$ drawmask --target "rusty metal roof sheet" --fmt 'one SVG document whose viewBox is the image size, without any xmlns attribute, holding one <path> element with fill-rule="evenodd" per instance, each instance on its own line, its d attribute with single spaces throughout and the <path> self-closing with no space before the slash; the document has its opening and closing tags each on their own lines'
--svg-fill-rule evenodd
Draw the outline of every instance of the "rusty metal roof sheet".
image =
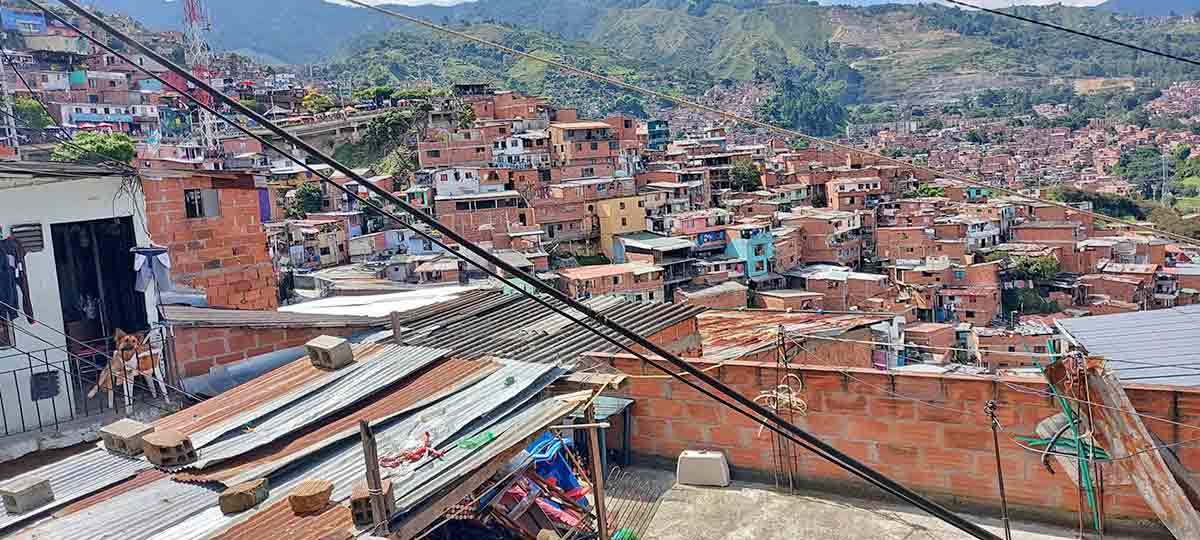
<svg viewBox="0 0 1200 540">
<path fill-rule="evenodd" d="M 232 458 L 322 421 L 396 383 L 415 372 L 448 355 L 448 350 L 391 345 L 375 347 L 359 356 L 359 361 L 338 371 L 347 373 L 326 385 L 309 393 L 297 396 L 280 408 L 270 408 L 271 403 L 264 404 L 269 408 L 265 414 L 252 418 L 257 411 L 249 411 L 238 418 L 251 418 L 247 425 L 251 427 L 226 433 L 219 439 L 207 444 L 192 440 L 197 445 L 199 460 L 186 468 L 202 469 L 208 465 Z"/>
<path fill-rule="evenodd" d="M 428 371 L 370 401 L 365 407 L 323 424 L 318 428 L 294 438 L 264 446 L 227 463 L 207 468 L 203 471 L 188 471 L 177 474 L 175 479 L 190 482 L 218 482 L 227 485 L 233 484 L 232 479 L 264 465 L 298 454 L 329 438 L 349 430 L 356 430 L 359 419 L 367 419 L 373 423 L 413 410 L 418 407 L 440 400 L 476 382 L 499 369 L 498 363 L 451 359 L 432 368 Z"/>
<path fill-rule="evenodd" d="M 262 311 L 219 309 L 183 306 L 163 306 L 164 318 L 173 326 L 204 327 L 289 328 L 325 328 L 370 327 L 383 326 L 387 324 L 387 318 L 358 316 L 299 313 L 282 311 Z"/>
<path fill-rule="evenodd" d="M 344 505 L 331 505 L 319 513 L 301 516 L 294 515 L 287 500 L 280 500 L 255 513 L 250 519 L 236 524 L 212 538 L 219 540 L 261 540 L 265 538 L 320 538 L 326 534 L 340 530 L 353 531 L 354 525 L 350 509 Z"/>
<path fill-rule="evenodd" d="M 171 527 L 217 502 L 218 492 L 203 486 L 176 482 L 168 478 L 160 478 L 138 489 L 126 491 L 85 509 L 47 521 L 24 531 L 17 538 L 24 540 L 55 538 L 108 538 L 126 540 L 138 540 L 154 538 L 170 539 L 174 537 Z"/>
<path fill-rule="evenodd" d="M 340 379 L 355 373 L 374 358 L 372 353 L 382 347 L 381 345 L 360 345 L 353 347 L 355 362 L 336 371 L 326 371 L 313 367 L 316 376 L 297 386 L 266 386 L 258 379 L 244 386 L 254 386 L 261 392 L 235 409 L 226 409 L 220 419 L 188 434 L 196 448 L 202 448 L 225 434 L 248 425 L 253 421 L 286 407 L 293 402 L 336 382 Z M 310 363 L 306 357 L 292 363 Z M 223 398 L 209 401 L 224 401 Z"/>
<path fill-rule="evenodd" d="M 433 445 L 440 448 L 447 448 L 452 443 L 485 430 L 493 430 L 498 419 L 513 418 L 513 413 L 528 407 L 527 403 L 561 375 L 562 371 L 550 365 L 523 362 L 503 361 L 503 367 L 483 380 L 462 390 L 417 414 L 408 415 L 382 424 L 375 429 L 381 455 L 394 451 L 416 434 L 433 431 Z M 364 481 L 362 447 L 356 438 L 352 435 L 341 439 L 329 438 L 297 454 L 244 473 L 247 478 L 268 477 L 271 485 L 271 495 L 266 505 L 282 500 L 302 481 L 314 478 L 328 480 L 334 484 L 332 500 L 342 502 L 348 498 L 354 485 Z M 170 529 L 171 540 L 185 540 L 207 538 L 230 531 L 239 524 L 252 520 L 257 512 L 252 511 L 230 516 L 221 515 L 214 498 L 211 507 L 199 511 Z M 419 488 L 419 484 L 406 479 L 395 492 L 397 497 Z M 242 478 L 232 478 L 230 482 L 237 483 Z M 453 431 L 438 430 L 438 425 Z"/>
<path fill-rule="evenodd" d="M 705 357 L 730 360 L 775 346 L 780 327 L 791 334 L 816 334 L 835 336 L 850 330 L 888 320 L 892 317 L 884 315 L 850 314 L 791 313 L 773 311 L 748 310 L 711 310 L 697 316 Z"/>
<path fill-rule="evenodd" d="M 96 448 L 41 467 L 17 477 L 35 477 L 49 480 L 55 497 L 53 501 L 36 509 L 20 514 L 0 513 L 0 534 L 8 529 L 44 514 L 47 511 L 60 507 L 136 475 L 151 466 L 145 460 L 125 457 Z"/>
</svg>

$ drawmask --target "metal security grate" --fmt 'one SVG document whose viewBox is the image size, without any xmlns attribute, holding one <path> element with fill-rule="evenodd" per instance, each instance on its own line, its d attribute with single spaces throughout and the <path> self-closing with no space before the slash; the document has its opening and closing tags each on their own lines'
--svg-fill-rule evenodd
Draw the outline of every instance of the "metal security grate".
<svg viewBox="0 0 1200 540">
<path fill-rule="evenodd" d="M 45 246 L 42 224 L 38 223 L 27 223 L 25 224 L 16 224 L 11 226 L 11 235 L 18 240 L 26 252 L 39 252 L 43 250 Z"/>
</svg>

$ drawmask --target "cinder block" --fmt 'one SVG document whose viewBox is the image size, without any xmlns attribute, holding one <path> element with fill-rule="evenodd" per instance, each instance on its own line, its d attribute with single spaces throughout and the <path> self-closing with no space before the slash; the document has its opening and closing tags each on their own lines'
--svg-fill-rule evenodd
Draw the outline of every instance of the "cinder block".
<svg viewBox="0 0 1200 540">
<path fill-rule="evenodd" d="M 31 476 L 25 476 L 8 482 L 0 487 L 0 497 L 8 513 L 20 514 L 42 506 L 53 501 L 54 497 L 49 480 Z"/>
<path fill-rule="evenodd" d="M 322 335 L 307 342 L 305 346 L 309 357 L 313 365 L 319 368 L 331 370 L 337 370 L 353 362 L 353 353 L 349 343 L 346 339 L 334 336 Z"/>
<path fill-rule="evenodd" d="M 353 488 L 350 501 L 353 520 L 355 525 L 361 527 L 370 526 L 385 518 L 374 516 L 367 485 L 363 482 Z M 395 497 L 392 482 L 388 480 L 382 480 L 382 490 L 384 495 L 385 507 L 388 517 L 396 513 Z"/>
<path fill-rule="evenodd" d="M 255 480 L 241 483 L 230 487 L 219 495 L 219 505 L 223 513 L 230 514 L 245 511 L 266 500 L 269 495 L 268 481 L 265 477 Z"/>
<path fill-rule="evenodd" d="M 677 482 L 687 485 L 727 487 L 730 482 L 730 474 L 727 459 L 723 453 L 714 451 L 698 450 L 685 450 L 680 456 L 677 465 Z"/>
<path fill-rule="evenodd" d="M 294 514 L 300 515 L 319 512 L 324 509 L 329 502 L 333 489 L 333 483 L 327 480 L 314 479 L 305 481 L 298 485 L 288 496 L 289 504 Z"/>
<path fill-rule="evenodd" d="M 197 455 L 189 437 L 177 431 L 171 430 L 163 430 L 154 432 L 143 436 L 143 450 L 148 460 L 157 466 L 167 468 L 178 467 L 190 464 L 197 460 Z"/>
<path fill-rule="evenodd" d="M 143 452 L 143 437 L 155 431 L 155 427 L 129 418 L 125 418 L 103 427 L 100 431 L 100 436 L 107 450 L 113 452 L 133 456 L 137 456 Z"/>
</svg>

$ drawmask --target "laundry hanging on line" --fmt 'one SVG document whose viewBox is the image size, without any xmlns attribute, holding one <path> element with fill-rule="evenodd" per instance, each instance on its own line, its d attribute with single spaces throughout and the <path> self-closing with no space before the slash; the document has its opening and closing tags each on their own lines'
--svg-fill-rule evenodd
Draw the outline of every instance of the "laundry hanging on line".
<svg viewBox="0 0 1200 540">
<path fill-rule="evenodd" d="M 0 318 L 11 320 L 19 316 L 18 305 L 31 325 L 35 322 L 28 280 L 28 275 L 25 259 L 25 250 L 19 241 L 11 235 L 0 241 Z"/>
<path fill-rule="evenodd" d="M 155 246 L 148 247 L 136 247 L 130 250 L 134 255 L 134 270 L 137 275 L 134 289 L 139 292 L 145 292 L 148 288 L 150 283 L 154 282 L 159 293 L 173 291 L 174 287 L 170 277 L 171 260 L 166 248 Z"/>
</svg>

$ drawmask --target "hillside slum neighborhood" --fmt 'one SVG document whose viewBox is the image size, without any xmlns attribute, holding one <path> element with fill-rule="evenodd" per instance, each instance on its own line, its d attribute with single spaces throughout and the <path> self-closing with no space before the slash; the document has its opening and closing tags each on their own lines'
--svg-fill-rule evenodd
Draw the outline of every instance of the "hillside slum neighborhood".
<svg viewBox="0 0 1200 540">
<path fill-rule="evenodd" d="M 203 148 L 137 124 L 162 121 L 166 92 L 99 50 L 46 51 L 29 39 L 30 51 L 12 51 L 32 71 L 74 67 L 58 88 L 42 87 L 64 124 L 159 135 L 137 143 L 134 176 L 104 167 L 16 159 L 0 162 L 0 220 L 8 261 L 0 275 L 0 460 L 0 533 L 13 538 L 353 538 L 641 538 L 661 504 L 627 467 L 635 463 L 666 464 L 683 484 L 726 486 L 735 477 L 835 489 L 853 479 L 843 470 L 794 446 L 649 362 L 562 315 L 567 306 L 489 274 L 508 275 L 409 217 L 408 228 L 387 220 L 251 138 L 223 134 L 219 147 Z M 748 145 L 723 126 L 673 131 L 668 122 L 620 115 L 592 119 L 541 98 L 482 84 L 461 84 L 415 108 L 400 102 L 386 106 L 422 114 L 412 175 L 355 172 L 509 264 L 635 332 L 865 464 L 933 497 L 1062 522 L 1078 517 L 1172 534 L 1200 522 L 1192 502 L 1200 454 L 1188 445 L 1200 420 L 1200 380 L 1186 358 L 1200 318 L 1200 249 L 1130 225 L 1097 220 L 1089 203 L 1046 203 L 1018 165 L 985 159 L 984 177 L 1023 196 L 937 176 L 928 169 L 842 150 L 767 140 Z M 1084 131 L 1047 135 L 1047 148 L 1065 149 L 1103 170 L 1110 141 Z M 360 137 L 355 110 L 297 122 L 315 137 Z M 1097 171 L 1093 176 L 1045 181 L 1118 194 L 1120 182 Z M 334 182 L 366 197 L 369 189 L 325 164 L 313 166 Z M 302 191 L 319 192 L 319 211 L 291 212 Z M 883 131 L 875 143 L 917 145 L 916 136 Z M 80 40 L 44 22 L 30 34 Z M 950 154 L 929 154 L 930 165 L 954 169 Z M 996 464 L 1002 462 L 1005 492 L 996 490 Z"/>
</svg>

